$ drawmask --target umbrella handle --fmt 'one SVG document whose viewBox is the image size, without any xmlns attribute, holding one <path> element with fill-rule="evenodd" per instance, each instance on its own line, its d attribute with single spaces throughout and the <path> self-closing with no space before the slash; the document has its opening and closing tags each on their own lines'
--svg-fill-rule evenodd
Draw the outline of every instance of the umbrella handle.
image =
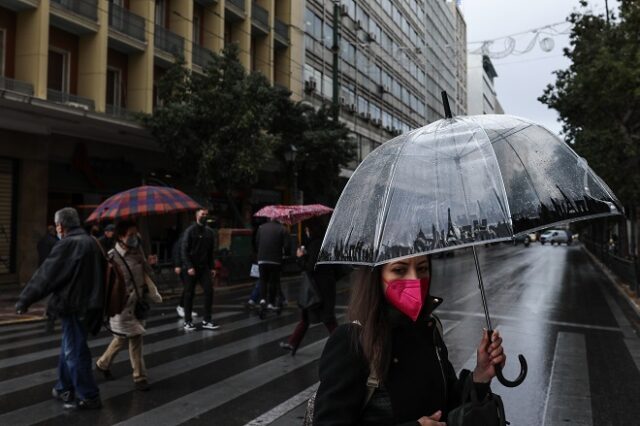
<svg viewBox="0 0 640 426">
<path fill-rule="evenodd" d="M 505 378 L 502 372 L 502 366 L 497 365 L 495 366 L 496 376 L 499 382 L 506 387 L 516 387 L 520 385 L 525 379 L 527 375 L 528 370 L 528 366 L 527 362 L 525 358 L 522 354 L 518 354 L 518 359 L 520 363 L 521 370 L 517 378 L 512 381 Z M 488 335 L 490 342 L 493 330 L 488 330 Z"/>
</svg>

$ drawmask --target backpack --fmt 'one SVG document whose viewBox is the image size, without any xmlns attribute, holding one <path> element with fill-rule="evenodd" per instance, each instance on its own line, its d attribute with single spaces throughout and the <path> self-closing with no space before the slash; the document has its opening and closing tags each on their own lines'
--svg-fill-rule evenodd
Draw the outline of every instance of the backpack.
<svg viewBox="0 0 640 426">
<path fill-rule="evenodd" d="M 370 373 L 367 379 L 367 391 L 364 403 L 362 409 L 364 410 L 371 399 L 375 391 L 379 386 L 379 380 L 374 371 L 373 365 L 370 365 Z M 317 391 L 315 391 L 308 400 L 303 421 L 303 426 L 313 426 L 315 402 Z M 443 330 L 440 320 L 434 315 L 431 316 L 435 319 L 436 328 L 442 338 Z M 359 321 L 353 321 L 354 324 L 361 325 Z"/>
</svg>

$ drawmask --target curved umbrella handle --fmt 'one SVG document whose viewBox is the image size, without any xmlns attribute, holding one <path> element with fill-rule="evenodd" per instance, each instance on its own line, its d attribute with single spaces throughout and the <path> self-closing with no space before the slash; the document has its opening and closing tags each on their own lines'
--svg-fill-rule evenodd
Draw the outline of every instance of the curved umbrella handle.
<svg viewBox="0 0 640 426">
<path fill-rule="evenodd" d="M 528 371 L 528 367 L 527 362 L 525 358 L 521 353 L 518 356 L 521 368 L 520 373 L 516 379 L 512 381 L 506 379 L 503 375 L 501 366 L 496 366 L 496 375 L 499 382 L 503 385 L 507 387 L 516 387 L 520 385 L 525 379 Z"/>
</svg>

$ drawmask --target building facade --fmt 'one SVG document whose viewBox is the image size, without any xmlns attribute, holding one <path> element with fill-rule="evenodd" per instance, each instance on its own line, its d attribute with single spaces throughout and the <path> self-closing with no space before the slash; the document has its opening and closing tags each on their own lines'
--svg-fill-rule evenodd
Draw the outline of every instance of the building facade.
<svg viewBox="0 0 640 426">
<path fill-rule="evenodd" d="M 67 205 L 76 206 L 84 216 L 106 197 L 118 191 L 145 183 L 171 183 L 171 166 L 149 134 L 132 117 L 133 113 L 152 113 L 156 100 L 156 83 L 177 56 L 182 56 L 190 70 L 202 73 L 211 52 L 219 52 L 226 43 L 234 42 L 240 46 L 240 59 L 247 70 L 262 72 L 271 82 L 289 88 L 299 100 L 303 92 L 302 70 L 303 44 L 303 2 L 291 0 L 0 0 L 0 282 L 24 282 L 34 270 L 37 257 L 35 247 L 56 209 Z"/>
<path fill-rule="evenodd" d="M 481 54 L 468 54 L 468 79 L 467 83 L 468 103 L 468 112 L 470 115 L 481 114 L 503 114 L 504 112 L 498 99 L 494 84 L 494 80 L 498 75 L 489 57 Z"/>
<path fill-rule="evenodd" d="M 382 143 L 397 135 L 444 117 L 440 92 L 446 89 L 451 100 L 452 109 L 455 114 L 464 114 L 466 110 L 466 54 L 461 54 L 461 49 L 466 52 L 466 24 L 457 6 L 444 0 L 411 0 L 403 1 L 381 0 L 345 0 L 340 3 L 337 30 L 339 38 L 339 73 L 334 80 L 332 52 L 334 29 L 334 2 L 330 0 L 307 0 L 304 12 L 304 92 L 303 99 L 317 106 L 332 101 L 333 84 L 339 85 L 340 117 L 352 131 L 357 143 L 359 161 Z M 345 170 L 343 175 L 348 176 L 350 172 Z"/>
</svg>

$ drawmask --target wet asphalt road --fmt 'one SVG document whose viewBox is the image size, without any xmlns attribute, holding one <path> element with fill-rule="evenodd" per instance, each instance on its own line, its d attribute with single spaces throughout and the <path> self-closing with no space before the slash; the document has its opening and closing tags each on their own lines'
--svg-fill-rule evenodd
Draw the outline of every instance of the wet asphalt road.
<svg viewBox="0 0 640 426">
<path fill-rule="evenodd" d="M 217 294 L 214 311 L 223 327 L 218 331 L 183 332 L 171 301 L 153 312 L 145 339 L 145 358 L 152 389 L 145 393 L 133 391 L 127 355 L 120 354 L 112 368 L 117 380 L 99 383 L 105 408 L 95 412 L 67 413 L 50 398 L 59 348 L 59 336 L 43 333 L 43 323 L 0 327 L 0 424 L 89 424 L 97 426 L 122 423 L 163 425 L 194 424 L 222 425 L 267 424 L 278 426 L 301 424 L 304 402 L 317 382 L 317 362 L 327 335 L 322 326 L 311 328 L 296 357 L 287 356 L 278 345 L 292 330 L 299 316 L 294 308 L 262 321 L 242 306 L 249 289 L 240 289 Z M 529 248 L 497 245 L 479 251 L 493 325 L 501 331 L 509 359 L 504 373 L 509 379 L 517 376 L 516 354 L 524 353 L 529 364 L 528 378 L 521 386 L 508 390 L 495 381 L 491 389 L 502 396 L 511 425 L 640 425 L 640 340 L 638 336 L 638 320 L 579 246 L 550 247 L 533 244 Z M 485 324 L 473 261 L 469 250 L 448 258 L 434 260 L 433 294 L 443 297 L 445 303 L 436 311 L 443 321 L 451 361 L 457 369 L 474 367 L 475 347 Z M 101 354 L 111 338 L 104 333 L 90 341 L 93 356 Z M 345 289 L 338 295 L 338 315 L 343 314 L 349 292 Z M 285 290 L 295 300 L 297 282 L 288 281 Z"/>
</svg>

